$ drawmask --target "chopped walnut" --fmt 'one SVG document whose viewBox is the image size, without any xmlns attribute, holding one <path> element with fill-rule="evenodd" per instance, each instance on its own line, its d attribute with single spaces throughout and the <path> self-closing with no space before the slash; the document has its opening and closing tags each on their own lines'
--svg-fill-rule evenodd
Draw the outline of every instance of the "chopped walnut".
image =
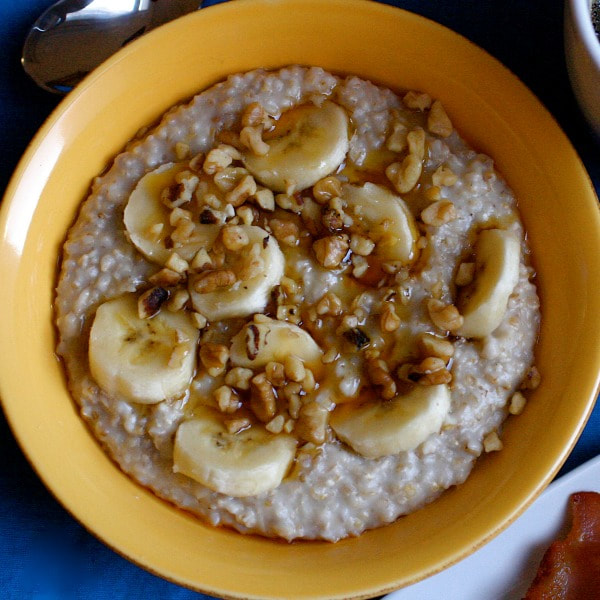
<svg viewBox="0 0 600 600">
<path fill-rule="evenodd" d="M 486 436 L 483 440 L 483 444 L 485 452 L 487 453 L 495 451 L 499 451 L 503 448 L 503 444 L 498 435 L 497 432 L 493 431 Z"/>
<path fill-rule="evenodd" d="M 422 160 L 417 156 L 412 154 L 408 154 L 401 163 L 393 163 L 388 166 L 385 171 L 386 175 L 393 185 L 397 192 L 402 194 L 407 193 L 413 189 L 417 184 L 422 172 Z"/>
<path fill-rule="evenodd" d="M 438 227 L 457 218 L 458 214 L 454 205 L 452 202 L 445 200 L 439 200 L 426 207 L 421 213 L 421 219 L 425 224 Z"/>
<path fill-rule="evenodd" d="M 202 170 L 204 159 L 204 153 L 198 153 L 189 161 L 188 165 L 191 170 L 197 172 L 201 172 Z"/>
<path fill-rule="evenodd" d="M 541 381 L 541 376 L 538 370 L 534 365 L 528 371 L 520 387 L 525 390 L 534 390 L 540 385 Z"/>
<path fill-rule="evenodd" d="M 451 186 L 455 185 L 458 180 L 457 176 L 448 166 L 440 165 L 432 175 L 432 182 L 434 186 Z"/>
<path fill-rule="evenodd" d="M 250 380 L 254 374 L 252 370 L 250 369 L 239 367 L 235 367 L 226 373 L 225 380 L 226 384 L 236 389 L 243 390 L 250 390 Z"/>
<path fill-rule="evenodd" d="M 325 204 L 335 197 L 340 197 L 342 193 L 342 185 L 340 180 L 334 176 L 329 176 L 317 181 L 313 187 L 313 196 L 316 202 L 320 204 Z"/>
<path fill-rule="evenodd" d="M 526 398 L 522 393 L 517 391 L 512 395 L 509 406 L 509 413 L 513 415 L 520 415 L 523 411 L 525 407 L 526 403 Z"/>
<path fill-rule="evenodd" d="M 325 352 L 320 361 L 324 364 L 330 364 L 334 362 L 338 359 L 339 355 L 339 354 L 336 348 L 331 348 Z M 367 340 L 367 345 L 368 343 L 368 338 L 366 338 Z"/>
<path fill-rule="evenodd" d="M 313 372 L 309 369 L 305 367 L 305 375 L 301 383 L 303 388 L 306 392 L 310 392 L 314 390 L 316 386 L 316 383 Z"/>
<path fill-rule="evenodd" d="M 196 312 L 192 312 L 191 314 L 191 318 L 193 323 L 199 330 L 203 329 L 207 326 L 208 322 L 207 318 L 203 315 L 200 313 Z"/>
<path fill-rule="evenodd" d="M 235 283 L 236 277 L 232 270 L 218 270 L 216 271 L 206 271 L 194 277 L 192 284 L 194 290 L 199 293 L 208 293 L 224 287 L 229 287 Z"/>
<path fill-rule="evenodd" d="M 238 226 L 225 226 L 221 231 L 221 240 L 226 249 L 236 252 L 248 245 L 249 241 L 248 235 L 242 227 Z"/>
<path fill-rule="evenodd" d="M 323 266 L 327 268 L 334 268 L 340 265 L 348 250 L 349 246 L 347 236 L 339 235 L 335 235 L 319 239 L 313 243 L 313 249 L 318 262 Z"/>
<path fill-rule="evenodd" d="M 321 444 L 325 442 L 329 417 L 329 413 L 327 409 L 313 400 L 301 406 L 299 411 L 298 418 L 294 431 L 301 439 L 316 444 Z"/>
<path fill-rule="evenodd" d="M 459 313 L 457 308 L 453 304 L 448 304 L 436 299 L 429 299 L 427 302 L 427 307 L 430 318 L 436 327 L 446 331 L 455 331 L 463 325 L 464 319 Z"/>
<path fill-rule="evenodd" d="M 176 312 L 184 308 L 188 302 L 190 297 L 189 293 L 187 289 L 180 288 L 174 291 L 171 295 L 168 301 L 165 306 L 171 312 Z"/>
<path fill-rule="evenodd" d="M 432 98 L 427 93 L 423 93 L 415 91 L 408 91 L 403 98 L 404 104 L 410 109 L 423 111 L 431 107 L 432 102 Z"/>
<path fill-rule="evenodd" d="M 372 384 L 377 387 L 381 387 L 381 397 L 388 400 L 396 396 L 397 390 L 396 384 L 389 373 L 389 369 L 385 361 L 378 359 L 369 359 L 367 362 L 367 372 Z"/>
<path fill-rule="evenodd" d="M 170 269 L 179 273 L 185 273 L 189 268 L 189 264 L 175 252 L 172 252 L 169 257 L 167 261 L 165 262 L 165 266 Z"/>
<path fill-rule="evenodd" d="M 350 248 L 352 252 L 361 256 L 366 256 L 370 255 L 373 251 L 375 247 L 375 242 L 368 237 L 362 235 L 356 234 L 352 234 L 350 240 Z"/>
<path fill-rule="evenodd" d="M 269 152 L 270 148 L 268 144 L 262 140 L 262 127 L 255 127 L 245 126 L 240 133 L 240 142 L 250 150 L 254 154 L 258 156 L 264 156 Z"/>
<path fill-rule="evenodd" d="M 285 417 L 280 414 L 275 417 L 265 425 L 265 429 L 272 433 L 277 434 L 282 433 L 285 422 Z"/>
<path fill-rule="evenodd" d="M 293 195 L 281 193 L 275 197 L 275 201 L 278 206 L 283 209 L 299 214 L 301 213 L 304 205 L 304 200 L 299 194 L 297 195 L 293 194 Z"/>
<path fill-rule="evenodd" d="M 141 319 L 147 319 L 152 317 L 160 311 L 162 304 L 169 298 L 169 292 L 165 289 L 161 287 L 154 287 L 142 294 L 138 299 L 138 314 Z"/>
<path fill-rule="evenodd" d="M 283 244 L 292 247 L 298 245 L 300 234 L 298 225 L 291 221 L 286 221 L 278 219 L 272 219 L 268 222 L 276 239 Z"/>
<path fill-rule="evenodd" d="M 266 376 L 273 386 L 280 387 L 284 385 L 286 381 L 284 366 L 282 363 L 271 361 L 265 366 L 265 370 Z"/>
<path fill-rule="evenodd" d="M 413 130 L 407 134 L 407 138 L 408 150 L 409 154 L 413 155 L 422 160 L 425 154 L 425 133 L 422 128 L 418 127 Z"/>
<path fill-rule="evenodd" d="M 213 264 L 211 259 L 208 253 L 205 248 L 201 248 L 196 254 L 192 260 L 190 266 L 191 269 L 198 272 L 203 271 L 209 270 L 213 268 Z"/>
<path fill-rule="evenodd" d="M 269 421 L 275 416 L 276 410 L 276 396 L 273 387 L 267 378 L 264 372 L 254 376 L 251 380 L 251 392 L 250 407 L 258 419 L 265 423 Z"/>
<path fill-rule="evenodd" d="M 253 197 L 257 205 L 261 208 L 266 211 L 272 212 L 275 208 L 275 201 L 273 192 L 267 188 L 260 188 L 254 193 Z"/>
<path fill-rule="evenodd" d="M 224 413 L 235 413 L 242 405 L 242 404 L 239 398 L 232 389 L 232 388 L 226 385 L 222 385 L 213 392 L 213 396 L 217 404 L 220 411 Z"/>
<path fill-rule="evenodd" d="M 232 158 L 230 154 L 219 148 L 214 148 L 208 152 L 203 164 L 203 171 L 209 175 L 213 175 L 232 164 Z"/>
<path fill-rule="evenodd" d="M 290 380 L 296 382 L 301 382 L 304 380 L 306 373 L 303 363 L 301 359 L 294 355 L 287 355 L 284 360 L 284 368 L 286 377 Z"/>
<path fill-rule="evenodd" d="M 248 198 L 256 193 L 257 187 L 255 180 L 251 175 L 245 175 L 234 189 L 226 193 L 225 197 L 225 201 L 235 207 L 242 205 Z"/>
<path fill-rule="evenodd" d="M 437 357 L 446 362 L 454 355 L 454 345 L 449 341 L 429 333 L 420 333 L 417 338 L 417 345 L 421 354 L 426 357 Z"/>
<path fill-rule="evenodd" d="M 386 140 L 386 148 L 393 152 L 400 153 L 406 148 L 407 140 L 406 128 L 404 124 L 396 120 L 392 125 L 392 130 Z"/>
<path fill-rule="evenodd" d="M 254 221 L 258 218 L 259 213 L 255 208 L 246 204 L 241 206 L 236 209 L 236 214 L 241 220 L 244 225 L 252 225 Z"/>
<path fill-rule="evenodd" d="M 160 269 L 161 270 L 149 277 L 149 281 L 154 284 L 162 287 L 166 287 L 173 286 L 179 283 L 182 278 L 181 274 L 177 273 L 177 272 L 167 268 Z"/>
<path fill-rule="evenodd" d="M 208 342 L 200 345 L 199 354 L 200 361 L 207 371 L 210 376 L 215 377 L 224 373 L 229 356 L 229 349 L 225 345 Z"/>
<path fill-rule="evenodd" d="M 450 136 L 453 131 L 453 126 L 442 104 L 439 100 L 433 101 L 429 114 L 427 124 L 429 131 L 440 136 L 445 138 Z"/>
<path fill-rule="evenodd" d="M 249 419 L 245 417 L 238 417 L 240 418 L 225 419 L 224 423 L 228 433 L 232 434 L 236 434 L 250 427 L 251 423 Z"/>
<path fill-rule="evenodd" d="M 384 302 L 382 312 L 380 318 L 380 327 L 382 331 L 387 332 L 393 332 L 397 330 L 401 324 L 401 320 L 395 311 L 394 305 L 390 302 Z"/>
<path fill-rule="evenodd" d="M 464 262 L 459 265 L 456 276 L 454 281 L 455 285 L 460 286 L 466 286 L 473 282 L 475 271 L 475 263 L 471 262 Z"/>
<path fill-rule="evenodd" d="M 330 206 L 324 206 L 322 210 L 321 217 L 321 221 L 324 226 L 329 232 L 333 232 L 341 230 L 344 226 L 343 214 L 334 208 Z"/>
<path fill-rule="evenodd" d="M 242 127 L 254 127 L 267 124 L 268 120 L 268 116 L 263 106 L 257 102 L 253 102 L 244 109 L 241 118 Z"/>
<path fill-rule="evenodd" d="M 233 167 L 229 166 L 214 174 L 213 181 L 218 190 L 225 193 L 232 191 L 242 182 L 244 178 L 249 176 L 248 170 L 242 167 Z"/>
<path fill-rule="evenodd" d="M 432 385 L 449 384 L 452 380 L 452 374 L 447 368 L 443 368 L 424 375 L 418 380 L 418 383 L 425 386 Z"/>
<path fill-rule="evenodd" d="M 342 313 L 342 301 L 337 295 L 332 292 L 327 292 L 318 302 L 316 306 L 316 311 L 318 315 L 328 315 L 337 316 Z"/>
<path fill-rule="evenodd" d="M 366 273 L 369 267 L 369 262 L 365 257 L 358 254 L 353 254 L 351 260 L 353 267 L 352 274 L 356 279 L 363 277 Z"/>
<path fill-rule="evenodd" d="M 300 323 L 301 319 L 301 315 L 299 307 L 295 305 L 291 304 L 282 304 L 277 307 L 276 316 L 278 320 L 286 321 L 291 323 L 296 324 Z"/>
<path fill-rule="evenodd" d="M 441 188 L 438 186 L 432 186 L 424 189 L 424 195 L 428 200 L 432 201 L 436 201 L 442 199 L 441 192 Z"/>
</svg>

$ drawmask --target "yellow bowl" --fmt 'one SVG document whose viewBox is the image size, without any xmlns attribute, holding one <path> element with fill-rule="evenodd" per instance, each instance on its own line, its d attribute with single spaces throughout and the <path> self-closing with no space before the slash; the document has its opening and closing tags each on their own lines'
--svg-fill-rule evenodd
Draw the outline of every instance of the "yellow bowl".
<svg viewBox="0 0 600 600">
<path fill-rule="evenodd" d="M 193 13 L 132 43 L 95 72 L 62 102 L 34 139 L 12 179 L 1 210 L 0 278 L 4 291 L 0 301 L 0 390 L 7 417 L 21 446 L 47 486 L 79 521 L 106 543 L 141 566 L 181 584 L 218 596 L 241 598 L 344 598 L 373 596 L 408 584 L 442 569 L 476 549 L 514 520 L 553 477 L 573 446 L 591 410 L 597 389 L 600 356 L 600 221 L 594 191 L 579 160 L 563 133 L 533 95 L 504 67 L 469 42 L 441 26 L 404 11 L 361 0 L 240 0 Z M 169 106 L 233 72 L 295 63 L 314 64 L 338 72 L 353 72 L 391 87 L 420 88 L 442 99 L 455 124 L 473 146 L 495 157 L 498 167 L 517 194 L 533 252 L 544 316 L 536 360 L 544 379 L 522 416 L 507 423 L 504 451 L 483 457 L 467 482 L 420 511 L 387 526 L 338 543 L 280 543 L 210 527 L 168 505 L 131 481 L 107 458 L 79 417 L 67 391 L 63 371 L 55 356 L 52 305 L 57 263 L 63 238 L 92 179 L 139 128 L 155 120 Z"/>
</svg>

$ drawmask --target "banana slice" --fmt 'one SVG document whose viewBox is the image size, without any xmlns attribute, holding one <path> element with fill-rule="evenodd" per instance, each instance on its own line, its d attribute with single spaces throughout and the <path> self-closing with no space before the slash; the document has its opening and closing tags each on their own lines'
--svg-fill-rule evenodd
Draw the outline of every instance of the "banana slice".
<svg viewBox="0 0 600 600">
<path fill-rule="evenodd" d="M 430 435 L 439 431 L 450 408 L 450 393 L 446 385 L 428 386 L 416 385 L 410 393 L 387 402 L 368 403 L 357 407 L 349 404 L 345 404 L 336 408 L 331 415 L 330 424 L 337 436 L 361 455 L 373 459 L 414 449 L 427 439 Z"/>
<path fill-rule="evenodd" d="M 375 254 L 385 261 L 399 261 L 403 263 L 411 263 L 416 257 L 416 243 L 419 234 L 414 218 L 404 201 L 398 196 L 385 187 L 370 183 L 365 183 L 362 187 L 348 184 L 344 184 L 342 188 L 342 197 L 347 203 L 347 212 L 353 217 L 354 227 L 361 232 L 366 232 L 371 239 L 376 242 Z"/>
<path fill-rule="evenodd" d="M 145 404 L 157 403 L 180 395 L 187 389 L 193 376 L 196 360 L 196 349 L 199 333 L 185 313 L 161 312 L 149 319 L 139 319 L 137 299 L 133 293 L 106 302 L 97 309 L 89 337 L 89 362 L 92 375 L 98 384 L 110 395 L 121 395 L 134 402 Z"/>
<path fill-rule="evenodd" d="M 344 160 L 349 147 L 348 127 L 349 121 L 346 112 L 338 105 L 328 101 L 319 106 L 304 105 L 293 108 L 283 113 L 274 130 L 264 137 L 270 148 L 263 157 L 249 152 L 245 154 L 244 163 L 247 169 L 264 185 L 275 191 L 291 193 L 311 186 L 319 180 L 337 169 Z"/>
<path fill-rule="evenodd" d="M 480 338 L 490 335 L 500 324 L 506 311 L 509 297 L 518 282 L 520 258 L 520 242 L 514 234 L 505 230 L 491 229 L 480 232 L 475 248 L 476 272 L 473 284 L 465 290 L 466 296 L 458 300 L 459 309 L 464 319 L 462 327 L 455 332 L 458 336 Z"/>
<path fill-rule="evenodd" d="M 235 317 L 240 317 L 263 311 L 269 300 L 271 291 L 279 282 L 283 275 L 285 263 L 284 257 L 275 238 L 262 228 L 255 226 L 240 226 L 240 230 L 247 235 L 249 242 L 240 252 L 225 252 L 225 261 L 218 271 L 203 273 L 189 278 L 189 292 L 194 309 L 204 315 L 210 321 Z M 222 287 L 219 284 L 219 273 L 230 273 L 230 283 Z M 211 278 L 217 287 L 212 290 Z"/>
<path fill-rule="evenodd" d="M 217 492 L 235 497 L 244 497 L 256 495 L 278 487 L 291 466 L 295 453 L 297 441 L 293 436 L 285 434 L 274 435 L 268 432 L 263 426 L 256 424 L 236 434 L 230 434 L 224 426 L 219 416 L 209 408 L 199 406 L 195 411 L 195 418 L 182 423 L 177 430 L 174 446 L 174 461 L 173 470 L 187 476 Z"/>
<path fill-rule="evenodd" d="M 174 183 L 176 175 L 187 168 L 187 163 L 167 163 L 142 177 L 130 196 L 124 212 L 124 223 L 131 242 L 150 260 L 159 264 L 165 264 L 174 250 L 167 248 L 166 242 L 174 228 L 170 223 L 170 211 L 161 201 L 161 194 L 164 189 Z M 202 247 L 210 248 L 218 235 L 220 227 L 213 225 L 203 225 L 196 223 L 195 228 L 190 238 L 191 242 L 175 249 L 180 256 L 189 262 Z"/>
<path fill-rule="evenodd" d="M 245 367 L 255 369 L 265 366 L 269 362 L 283 362 L 286 356 L 294 355 L 302 360 L 313 369 L 320 369 L 321 363 L 322 351 L 312 337 L 305 331 L 299 327 L 287 322 L 272 319 L 266 322 L 257 323 L 253 322 L 247 324 L 242 329 L 232 340 L 230 351 L 230 359 L 235 366 Z"/>
</svg>

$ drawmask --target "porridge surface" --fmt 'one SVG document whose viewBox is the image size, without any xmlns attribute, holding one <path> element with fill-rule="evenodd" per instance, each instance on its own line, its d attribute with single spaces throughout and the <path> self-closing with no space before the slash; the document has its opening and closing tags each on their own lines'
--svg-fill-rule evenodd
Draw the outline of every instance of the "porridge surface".
<svg viewBox="0 0 600 600">
<path fill-rule="evenodd" d="M 66 365 L 70 390 L 94 434 L 124 471 L 162 497 L 216 525 L 283 538 L 320 538 L 334 541 L 393 521 L 433 500 L 447 488 L 464 482 L 480 453 L 500 448 L 501 424 L 522 396 L 518 390 L 525 378 L 532 378 L 533 349 L 539 326 L 539 307 L 523 229 L 513 194 L 495 170 L 491 159 L 470 149 L 456 132 L 437 129 L 430 119 L 440 108 L 422 95 L 399 95 L 356 77 L 338 78 L 318 68 L 289 67 L 277 72 L 256 71 L 233 76 L 196 96 L 189 104 L 171 109 L 157 126 L 131 142 L 103 176 L 97 177 L 65 244 L 56 301 L 57 324 L 60 336 L 58 351 Z M 339 348 L 333 360 L 325 359 L 315 389 L 308 395 L 329 413 L 339 401 L 349 406 L 385 393 L 386 387 L 366 371 L 383 358 L 393 384 L 392 397 L 425 385 L 429 372 L 419 366 L 428 355 L 420 355 L 415 340 L 427 333 L 452 344 L 453 353 L 428 384 L 447 386 L 451 400 L 440 427 L 413 448 L 374 458 L 365 457 L 344 443 L 327 426 L 324 439 L 300 438 L 293 463 L 279 486 L 244 498 L 222 494 L 173 469 L 174 437 L 181 423 L 194 417 L 203 403 L 215 409 L 215 391 L 225 383 L 225 372 L 210 375 L 200 362 L 189 390 L 177 397 L 146 405 L 102 389 L 90 373 L 88 341 L 97 308 L 108 300 L 144 291 L 161 266 L 145 258 L 131 242 L 123 221 L 126 204 L 143 176 L 168 163 L 182 162 L 216 147 L 220 132 L 239 132 L 241 115 L 255 102 L 275 121 L 288 110 L 305 106 L 325 107 L 328 101 L 342 107 L 349 118 L 350 132 L 346 157 L 336 172 L 343 185 L 376 184 L 403 198 L 417 226 L 414 256 L 403 265 L 379 265 L 353 250 L 331 267 L 317 260 L 310 242 L 302 239 L 290 245 L 269 219 L 295 224 L 301 232 L 327 211 L 313 199 L 311 187 L 279 194 L 276 209 L 253 223 L 269 228 L 285 258 L 285 277 L 299 287 L 301 317 L 288 311 L 290 290 L 280 302 L 272 296 L 263 313 L 299 325 L 316 339 L 326 355 L 329 347 Z M 461 288 L 455 284 L 460 264 L 473 264 L 473 251 L 480 232 L 492 228 L 513 233 L 520 247 L 518 275 L 499 326 L 483 337 L 464 337 L 434 323 L 433 308 L 460 307 Z M 419 182 L 402 193 L 388 166 L 401 163 L 419 139 L 405 140 L 414 129 L 425 132 Z M 200 343 L 230 343 L 234 335 L 253 320 L 252 315 L 210 323 L 199 332 Z M 360 211 L 352 213 L 348 202 L 334 208 L 343 221 L 324 232 L 319 220 L 319 236 L 341 238 L 360 220 Z M 322 312 L 315 317 L 315 309 L 327 294 L 341 302 L 342 313 Z M 399 322 L 382 332 L 382 306 L 392 307 Z M 377 282 L 363 273 L 379 269 Z M 364 347 L 351 331 L 369 339 Z M 448 219 L 440 213 L 452 203 Z"/>
</svg>

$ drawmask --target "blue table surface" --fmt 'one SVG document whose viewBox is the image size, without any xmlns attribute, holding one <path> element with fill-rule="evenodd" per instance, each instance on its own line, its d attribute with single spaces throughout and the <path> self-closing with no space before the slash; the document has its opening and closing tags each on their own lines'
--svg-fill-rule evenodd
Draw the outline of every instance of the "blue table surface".
<svg viewBox="0 0 600 600">
<path fill-rule="evenodd" d="M 143 598 L 186 599 L 208 597 L 167 582 L 139 568 L 106 547 L 76 522 L 44 487 L 21 452 L 1 412 L 0 413 L 0 485 L 0 597 L 4 599 L 122 599 L 134 600 Z M 532 90 L 555 117 L 580 155 L 599 193 L 600 189 L 600 149 L 578 109 L 569 84 L 563 53 L 563 2 L 559 0 L 453 0 L 389 0 L 384 3 L 407 9 L 432 19 L 464 35 L 504 63 Z M 0 1 L 0 190 L 4 190 L 21 155 L 39 127 L 60 99 L 37 88 L 23 72 L 19 63 L 22 44 L 28 28 L 41 12 L 51 4 L 51 0 Z M 566 472 L 600 453 L 600 402 L 561 472 Z M 220 3 L 214 0 L 205 2 L 205 6 Z"/>
</svg>

